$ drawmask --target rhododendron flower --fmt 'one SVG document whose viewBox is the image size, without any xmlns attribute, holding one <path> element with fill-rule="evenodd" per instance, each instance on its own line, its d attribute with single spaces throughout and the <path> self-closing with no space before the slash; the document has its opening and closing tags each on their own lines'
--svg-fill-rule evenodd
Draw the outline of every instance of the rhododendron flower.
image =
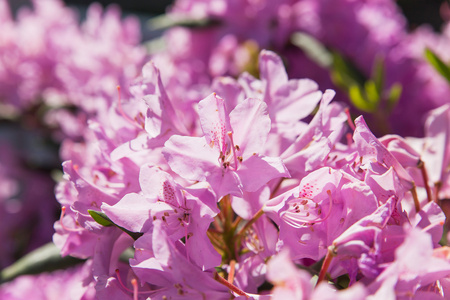
<svg viewBox="0 0 450 300">
<path fill-rule="evenodd" d="M 422 297 L 435 297 L 435 288 L 439 291 L 439 280 L 450 275 L 450 263 L 444 259 L 438 258 L 433 256 L 433 249 L 430 236 L 424 232 L 416 228 L 406 228 L 407 234 L 403 244 L 398 247 L 395 252 L 395 261 L 385 269 L 385 271 L 369 286 L 369 290 L 376 293 L 383 289 L 383 285 L 388 285 L 393 288 L 392 294 L 401 299 L 406 299 L 416 294 Z M 445 298 L 449 295 L 444 295 L 442 290 L 438 293 Z"/>
<path fill-rule="evenodd" d="M 230 194 L 240 196 L 243 191 L 255 191 L 270 180 L 275 178 L 290 176 L 280 158 L 274 157 L 269 157 L 259 154 L 264 147 L 267 136 L 270 130 L 270 119 L 267 113 L 265 103 L 257 99 L 247 99 L 235 107 L 228 116 L 226 112 L 224 100 L 213 94 L 199 102 L 199 108 L 200 121 L 204 137 L 172 136 L 165 144 L 163 152 L 171 169 L 185 179 L 197 181 L 207 181 L 211 186 L 218 197 Z"/>
<path fill-rule="evenodd" d="M 145 235 L 139 239 L 136 243 L 137 252 L 147 249 L 151 253 L 151 257 L 140 255 L 130 261 L 132 268 L 142 283 L 146 282 L 155 286 L 151 298 L 163 299 L 173 297 L 219 299 L 230 299 L 230 293 L 226 287 L 214 280 L 212 272 L 204 272 L 197 266 L 191 263 L 185 254 L 184 246 L 177 242 L 173 242 L 167 237 L 162 220 L 154 222 L 155 229 L 152 235 Z"/>
<path fill-rule="evenodd" d="M 140 179 L 142 194 L 131 193 L 122 198 L 117 204 L 110 206 L 106 204 L 102 205 L 102 209 L 116 224 L 133 232 L 154 232 L 153 221 L 162 220 L 162 226 L 169 238 L 175 241 L 181 238 L 185 238 L 186 248 L 186 256 L 204 269 L 209 269 L 219 264 L 220 258 L 208 240 L 204 238 L 206 231 L 216 214 L 215 199 L 211 192 L 203 188 L 197 188 L 186 189 L 177 184 L 170 175 L 155 167 L 145 165 L 141 167 Z M 201 200 L 194 195 L 200 196 Z"/>
<path fill-rule="evenodd" d="M 281 251 L 268 262 L 268 268 L 267 279 L 274 284 L 274 288 L 272 290 L 271 299 L 277 300 L 288 299 L 296 300 L 300 299 L 304 300 L 311 299 L 362 299 L 366 299 L 367 293 L 366 289 L 361 284 L 357 284 L 343 291 L 337 291 L 326 284 L 321 284 L 315 289 L 313 289 L 311 276 L 305 271 L 297 269 L 290 258 L 289 251 Z"/>
</svg>

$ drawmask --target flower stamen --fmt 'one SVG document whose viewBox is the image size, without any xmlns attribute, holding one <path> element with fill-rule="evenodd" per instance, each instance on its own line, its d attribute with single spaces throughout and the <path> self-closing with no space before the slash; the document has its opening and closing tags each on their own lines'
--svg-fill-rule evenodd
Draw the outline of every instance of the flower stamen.
<svg viewBox="0 0 450 300">
<path fill-rule="evenodd" d="M 65 217 L 66 208 L 64 205 L 61 209 L 61 212 L 60 219 L 59 219 L 61 227 L 66 231 L 70 232 L 79 233 L 85 230 L 83 229 L 85 228 L 69 228 L 64 225 L 63 221 L 64 215 Z"/>
</svg>

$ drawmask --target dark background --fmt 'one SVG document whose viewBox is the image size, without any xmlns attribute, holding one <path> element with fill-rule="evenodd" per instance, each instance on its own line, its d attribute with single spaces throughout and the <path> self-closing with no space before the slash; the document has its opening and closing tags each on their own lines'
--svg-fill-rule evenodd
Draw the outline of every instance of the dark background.
<svg viewBox="0 0 450 300">
<path fill-rule="evenodd" d="M 407 18 L 411 28 L 414 28 L 422 24 L 427 23 L 431 25 L 435 30 L 439 31 L 443 23 L 443 19 L 441 18 L 440 11 L 441 6 L 445 0 L 398 0 L 397 3 Z M 155 15 L 164 13 L 167 7 L 175 1 L 173 0 L 129 0 L 115 1 L 101 0 L 97 1 L 79 0 L 67 0 L 63 1 L 69 5 L 88 5 L 93 2 L 98 2 L 105 6 L 111 3 L 116 3 L 120 5 L 124 11 L 131 13 L 142 14 L 148 14 Z"/>
<path fill-rule="evenodd" d="M 437 31 L 439 31 L 444 21 L 441 12 L 441 7 L 444 3 L 449 7 L 449 0 L 398 0 L 397 3 L 407 18 L 411 29 L 413 29 L 421 24 L 428 23 Z M 120 5 L 125 14 L 135 14 L 140 17 L 149 16 L 153 16 L 164 13 L 167 7 L 175 1 L 173 0 L 122 0 L 116 1 L 100 0 L 96 1 L 84 0 L 67 0 L 63 1 L 68 5 L 77 7 L 80 11 L 82 17 L 83 16 L 83 12 L 90 3 L 97 2 L 105 6 L 114 3 Z M 14 10 L 23 5 L 30 5 L 30 0 L 8 0 L 11 6 Z"/>
</svg>

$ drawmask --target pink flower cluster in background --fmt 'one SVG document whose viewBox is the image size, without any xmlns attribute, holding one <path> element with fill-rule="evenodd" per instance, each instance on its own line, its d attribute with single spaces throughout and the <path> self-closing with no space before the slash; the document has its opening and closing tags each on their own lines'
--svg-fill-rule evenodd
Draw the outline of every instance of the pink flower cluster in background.
<svg viewBox="0 0 450 300">
<path fill-rule="evenodd" d="M 408 33 L 405 20 L 393 1 L 307 1 L 225 1 L 177 0 L 168 15 L 178 21 L 206 21 L 193 26 L 175 26 L 163 34 L 167 49 L 147 57 L 139 42 L 139 31 L 134 19 L 121 20 L 119 11 L 92 6 L 80 27 L 71 11 L 55 0 L 35 1 L 33 10 L 22 10 L 14 21 L 4 1 L 0 1 L 0 21 L 6 34 L 0 36 L 0 104 L 14 110 L 18 121 L 43 106 L 45 113 L 37 117 L 41 130 L 51 130 L 54 141 L 59 141 L 63 173 L 53 192 L 63 212 L 54 224 L 53 242 L 63 257 L 72 256 L 82 260 L 80 266 L 33 276 L 23 276 L 0 286 L 0 297 L 7 299 L 25 299 L 39 286 L 32 299 L 246 299 L 442 299 L 450 297 L 450 249 L 447 241 L 446 202 L 450 197 L 450 84 L 424 58 L 425 47 L 431 47 L 443 61 L 448 61 L 448 25 L 441 35 L 422 28 Z M 348 108 L 350 93 L 329 78 L 330 66 L 320 65 L 290 39 L 298 32 L 308 33 L 330 50 L 339 53 L 364 75 L 368 87 L 378 60 L 383 64 L 382 92 L 401 84 L 396 105 L 384 116 L 383 106 L 351 119 L 358 110 Z M 0 147 L 0 208 L 6 210 L 17 194 L 19 180 L 36 195 L 21 194 L 24 210 L 12 222 L 0 216 L 2 240 L 11 244 L 10 232 L 33 216 L 53 222 L 47 203 L 32 185 L 36 177 L 20 168 L 9 145 Z M 2 267 L 11 264 L 15 246 L 1 248 L 0 255 L 8 259 Z M 44 183 L 39 188 L 52 192 Z"/>
</svg>

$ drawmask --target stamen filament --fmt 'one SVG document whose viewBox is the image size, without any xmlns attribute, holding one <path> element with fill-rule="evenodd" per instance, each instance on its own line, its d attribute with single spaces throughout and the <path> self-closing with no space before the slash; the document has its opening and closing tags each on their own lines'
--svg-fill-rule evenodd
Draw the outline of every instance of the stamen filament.
<svg viewBox="0 0 450 300">
<path fill-rule="evenodd" d="M 131 283 L 133 286 L 133 290 L 130 289 L 125 286 L 120 277 L 120 273 L 119 269 L 116 269 L 115 271 L 117 280 L 118 280 L 120 286 L 126 291 L 133 294 L 133 298 L 134 300 L 138 299 L 138 295 L 141 294 L 150 294 L 159 291 L 164 289 L 162 287 L 162 289 L 147 291 L 139 291 L 138 288 L 138 283 L 136 278 L 131 279 Z"/>
<path fill-rule="evenodd" d="M 425 227 L 421 229 L 424 232 L 426 232 L 436 226 L 442 226 L 446 223 L 443 221 L 440 221 L 432 223 Z"/>
<path fill-rule="evenodd" d="M 135 292 L 132 290 L 131 290 L 125 286 L 120 277 L 120 273 L 119 269 L 117 269 L 115 270 L 116 276 L 117 278 L 121 287 L 128 292 L 133 293 Z"/>
<path fill-rule="evenodd" d="M 188 242 L 188 237 L 189 239 L 188 232 L 188 226 L 190 223 L 190 215 L 188 215 L 188 220 L 187 222 L 183 220 L 184 225 L 185 223 L 184 229 L 185 227 L 185 240 L 186 256 L 189 263 L 190 261 L 190 260 L 188 248 L 187 246 Z"/>
<path fill-rule="evenodd" d="M 66 231 L 71 232 L 79 233 L 83 231 L 85 229 L 83 228 L 69 228 L 64 225 L 63 221 L 64 215 L 65 217 L 66 208 L 64 205 L 61 209 L 60 222 L 61 227 Z"/>
<path fill-rule="evenodd" d="M 350 147 L 351 146 L 353 142 L 352 135 L 351 133 L 347 133 L 346 136 L 347 141 L 347 145 Z"/>
<path fill-rule="evenodd" d="M 231 147 L 233 152 L 235 167 L 236 170 L 238 167 L 238 162 L 236 153 L 236 149 L 234 143 L 232 135 L 232 132 L 231 131 L 227 132 L 227 133 L 229 137 L 231 142 Z"/>
<path fill-rule="evenodd" d="M 355 131 L 356 128 L 353 122 L 348 108 L 347 108 L 344 110 L 346 115 L 347 115 L 347 122 L 350 127 L 353 130 L 351 131 Z"/>
<path fill-rule="evenodd" d="M 131 283 L 133 287 L 133 300 L 138 300 L 138 286 L 137 281 L 134 277 L 131 281 Z"/>
<path fill-rule="evenodd" d="M 126 120 L 131 124 L 134 126 L 135 126 L 141 130 L 143 129 L 143 126 L 139 125 L 136 121 L 131 119 L 123 110 L 123 108 L 121 102 L 120 86 L 117 86 L 118 96 L 118 108 L 119 112 L 124 118 Z"/>
</svg>

